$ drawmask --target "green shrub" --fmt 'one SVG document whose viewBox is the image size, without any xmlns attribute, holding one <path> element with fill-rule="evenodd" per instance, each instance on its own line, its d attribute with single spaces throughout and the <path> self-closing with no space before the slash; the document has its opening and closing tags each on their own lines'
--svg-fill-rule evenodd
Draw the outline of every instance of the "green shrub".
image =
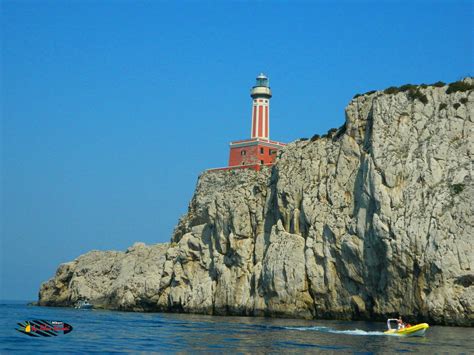
<svg viewBox="0 0 474 355">
<path fill-rule="evenodd" d="M 419 94 L 418 98 L 425 106 L 428 102 L 428 99 L 426 95 L 425 95 L 420 92 L 416 92 Z"/>
<path fill-rule="evenodd" d="M 454 184 L 450 186 L 451 190 L 454 195 L 456 195 L 460 193 L 464 190 L 465 185 L 463 184 Z"/>
<path fill-rule="evenodd" d="M 302 138 L 300 138 L 299 141 L 306 141 L 309 139 L 305 137 Z"/>
<path fill-rule="evenodd" d="M 332 128 L 328 130 L 327 134 L 328 136 L 332 136 L 337 130 L 337 128 Z"/>
<path fill-rule="evenodd" d="M 368 95 L 372 94 L 376 92 L 376 90 L 372 90 L 372 91 L 365 92 L 364 94 L 357 93 L 357 94 L 353 96 L 353 99 L 357 98 L 361 96 Z"/>
<path fill-rule="evenodd" d="M 407 91 L 413 91 L 417 89 L 417 86 L 415 85 L 410 84 L 406 84 L 400 87 L 400 91 L 404 92 Z"/>
<path fill-rule="evenodd" d="M 415 97 L 424 103 L 428 102 L 426 101 L 422 94 L 418 94 L 420 88 L 428 88 L 429 86 L 438 87 L 442 87 L 447 84 L 439 80 L 438 82 L 431 84 L 419 84 L 421 85 L 406 84 L 399 87 L 392 86 L 382 91 L 386 94 L 395 94 L 401 92 L 407 92 L 408 90 L 410 96 L 416 95 Z M 474 84 L 469 84 L 463 81 L 458 81 L 450 84 L 446 92 L 449 94 L 450 93 L 458 91 L 466 91 L 474 89 Z M 370 94 L 376 91 L 370 91 L 365 94 Z M 360 96 L 359 94 L 354 97 Z"/>
<path fill-rule="evenodd" d="M 346 123 L 344 123 L 337 131 L 337 132 L 334 137 L 333 139 L 335 140 L 340 138 L 346 131 L 347 127 Z"/>
<path fill-rule="evenodd" d="M 317 134 L 313 135 L 313 137 L 311 138 L 311 142 L 313 142 L 319 139 L 320 137 L 320 135 L 318 134 Z"/>
<path fill-rule="evenodd" d="M 446 85 L 444 82 L 440 81 L 437 82 L 433 84 L 431 84 L 431 86 L 438 87 L 442 87 Z"/>
<path fill-rule="evenodd" d="M 414 101 L 416 98 L 424 104 L 426 104 L 428 101 L 427 97 L 419 90 L 416 90 L 412 88 L 408 91 L 408 98 Z"/>
<path fill-rule="evenodd" d="M 459 103 L 455 103 L 453 106 L 456 110 L 462 105 Z"/>
<path fill-rule="evenodd" d="M 440 111 L 447 108 L 447 104 L 445 103 L 441 103 L 439 106 L 439 111 Z"/>
<path fill-rule="evenodd" d="M 449 84 L 447 91 L 446 89 L 446 92 L 448 94 L 456 92 L 463 92 L 467 91 L 472 90 L 474 89 L 474 84 L 472 84 L 462 81 L 459 81 Z"/>
<path fill-rule="evenodd" d="M 460 103 L 465 104 L 467 104 L 468 100 L 467 98 L 461 98 L 460 101 Z"/>
<path fill-rule="evenodd" d="M 450 142 L 450 144 L 453 144 L 460 141 L 462 138 L 458 136 L 456 136 L 452 138 Z"/>
<path fill-rule="evenodd" d="M 399 92 L 399 89 L 397 87 L 393 86 L 391 87 L 390 87 L 384 90 L 384 93 L 387 94 L 395 94 Z"/>
</svg>

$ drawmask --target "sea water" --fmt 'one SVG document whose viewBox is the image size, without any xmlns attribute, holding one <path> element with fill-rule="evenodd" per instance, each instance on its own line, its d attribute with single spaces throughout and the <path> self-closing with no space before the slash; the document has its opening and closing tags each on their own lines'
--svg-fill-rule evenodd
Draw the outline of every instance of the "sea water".
<svg viewBox="0 0 474 355">
<path fill-rule="evenodd" d="M 253 317 L 229 317 L 160 313 L 140 313 L 27 306 L 26 302 L 21 303 L 3 302 L 0 306 L 0 354 L 24 352 L 28 353 L 49 352 L 85 353 L 98 352 L 120 353 L 155 352 L 193 352 L 292 353 L 310 352 L 341 353 L 375 353 L 400 352 L 466 354 L 474 354 L 474 328 L 434 326 L 430 327 L 423 338 L 407 338 L 383 335 L 386 325 L 379 322 L 326 321 L 312 320 L 284 319 Z M 65 322 L 73 327 L 71 333 L 55 337 L 43 337 L 33 338 L 16 331 L 17 323 L 36 319 Z"/>
</svg>

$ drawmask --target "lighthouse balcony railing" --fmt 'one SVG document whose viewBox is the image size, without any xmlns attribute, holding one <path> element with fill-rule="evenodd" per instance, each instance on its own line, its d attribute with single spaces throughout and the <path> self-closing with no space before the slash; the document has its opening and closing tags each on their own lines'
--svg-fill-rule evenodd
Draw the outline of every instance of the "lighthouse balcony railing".
<svg viewBox="0 0 474 355">
<path fill-rule="evenodd" d="M 267 139 L 263 138 L 250 138 L 252 139 L 247 139 L 235 141 L 232 141 L 231 144 L 238 144 L 242 143 L 258 141 L 259 142 L 269 143 L 272 144 L 282 146 L 282 147 L 287 145 L 288 144 L 284 143 Z"/>
</svg>

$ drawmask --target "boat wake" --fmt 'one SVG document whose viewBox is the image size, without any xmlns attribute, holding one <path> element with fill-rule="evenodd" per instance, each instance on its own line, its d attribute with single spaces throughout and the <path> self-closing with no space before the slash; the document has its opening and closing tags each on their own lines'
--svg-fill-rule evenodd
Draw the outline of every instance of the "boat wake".
<svg viewBox="0 0 474 355">
<path fill-rule="evenodd" d="M 341 334 L 351 335 L 370 336 L 376 336 L 387 335 L 383 333 L 385 332 L 375 331 L 366 331 L 358 329 L 350 330 L 338 330 L 327 327 L 321 326 L 314 326 L 310 327 L 286 327 L 284 328 L 289 330 L 308 331 L 317 331 L 326 333 Z"/>
</svg>

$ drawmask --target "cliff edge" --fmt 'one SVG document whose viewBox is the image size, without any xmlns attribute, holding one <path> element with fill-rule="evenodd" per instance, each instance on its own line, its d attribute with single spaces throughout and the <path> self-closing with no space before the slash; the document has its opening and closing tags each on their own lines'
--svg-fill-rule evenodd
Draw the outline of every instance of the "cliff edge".
<svg viewBox="0 0 474 355">
<path fill-rule="evenodd" d="M 344 126 L 323 136 L 294 142 L 282 150 L 275 165 L 258 172 L 251 170 L 209 171 L 200 176 L 188 212 L 179 222 L 170 243 L 147 246 L 138 243 L 125 252 L 90 252 L 58 268 L 55 277 L 43 284 L 39 294 L 39 305 L 71 307 L 78 299 L 86 298 L 99 307 L 124 310 L 171 311 L 234 315 L 259 315 L 312 318 L 379 319 L 401 314 L 406 318 L 438 324 L 474 326 L 474 292 L 473 199 L 472 167 L 474 148 L 473 96 L 474 80 L 468 77 L 463 82 L 391 88 L 356 96 L 347 106 Z"/>
</svg>

